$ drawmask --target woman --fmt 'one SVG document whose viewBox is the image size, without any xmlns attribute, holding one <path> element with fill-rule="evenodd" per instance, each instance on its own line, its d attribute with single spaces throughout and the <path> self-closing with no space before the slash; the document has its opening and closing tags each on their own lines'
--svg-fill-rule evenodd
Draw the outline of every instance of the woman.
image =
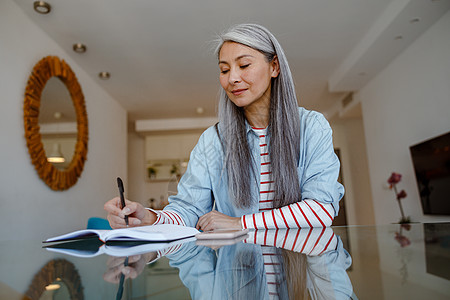
<svg viewBox="0 0 450 300">
<path fill-rule="evenodd" d="M 112 228 L 125 227 L 124 216 L 128 214 L 130 226 L 171 223 L 195 227 L 204 231 L 223 228 L 282 228 L 321 227 L 330 226 L 339 208 L 339 201 L 343 195 L 343 187 L 337 181 L 340 165 L 332 146 L 332 132 L 328 123 L 321 114 L 298 107 L 292 76 L 284 53 L 279 43 L 269 31 L 260 25 L 244 24 L 233 27 L 220 37 L 216 53 L 219 61 L 221 91 L 219 107 L 219 125 L 211 127 L 204 132 L 192 152 L 187 170 L 178 185 L 178 195 L 169 197 L 169 205 L 162 211 L 146 210 L 141 204 L 127 200 L 125 208 L 120 209 L 119 198 L 115 198 L 104 204 Z"/>
</svg>

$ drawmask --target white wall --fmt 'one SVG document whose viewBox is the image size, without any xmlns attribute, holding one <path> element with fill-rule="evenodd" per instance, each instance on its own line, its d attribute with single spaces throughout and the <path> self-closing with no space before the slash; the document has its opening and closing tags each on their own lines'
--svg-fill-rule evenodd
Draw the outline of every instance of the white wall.
<svg viewBox="0 0 450 300">
<path fill-rule="evenodd" d="M 0 128 L 0 147 L 1 151 L 0 164 L 0 240 L 21 239 L 33 238 L 39 241 L 47 237 L 85 227 L 88 218 L 92 216 L 106 216 L 103 210 L 103 203 L 117 194 L 117 189 L 115 177 L 121 175 L 126 181 L 127 167 L 126 111 L 102 89 L 100 85 L 71 60 L 66 52 L 71 48 L 63 49 L 52 40 L 41 30 L 10 0 L 1 0 L 0 5 L 0 89 L 1 93 Z M 89 134 L 88 155 L 84 170 L 76 185 L 66 191 L 60 192 L 52 191 L 39 177 L 32 164 L 27 150 L 23 126 L 23 102 L 25 85 L 33 67 L 43 56 L 56 55 L 68 62 L 77 76 L 85 97 L 89 123 Z"/>
<path fill-rule="evenodd" d="M 413 221 L 449 221 L 450 217 L 436 216 L 425 216 L 422 212 L 412 162 L 409 151 L 409 146 L 449 131 L 450 123 L 450 12 L 448 12 L 403 52 L 397 57 L 380 73 L 355 95 L 362 103 L 364 125 L 367 146 L 370 175 L 376 223 L 381 224 L 399 221 L 400 214 L 393 191 L 382 188 L 392 171 L 403 173 L 403 178 L 399 185 L 399 189 L 405 189 L 408 194 L 407 198 L 403 200 L 405 214 L 410 215 Z"/>
<path fill-rule="evenodd" d="M 128 199 L 142 203 L 143 205 L 147 205 L 147 200 L 150 198 L 147 192 L 146 170 L 145 161 L 145 138 L 133 132 L 128 132 L 128 172 L 129 184 L 128 182 L 129 191 L 127 195 Z"/>
<path fill-rule="evenodd" d="M 372 194 L 370 185 L 368 164 L 367 163 L 367 152 L 364 134 L 364 130 L 363 121 L 358 118 L 351 118 L 332 122 L 331 124 L 333 131 L 333 141 L 334 147 L 340 149 L 341 159 L 341 169 L 345 191 L 345 200 L 346 206 L 347 224 L 352 225 L 364 225 L 375 224 Z"/>
</svg>

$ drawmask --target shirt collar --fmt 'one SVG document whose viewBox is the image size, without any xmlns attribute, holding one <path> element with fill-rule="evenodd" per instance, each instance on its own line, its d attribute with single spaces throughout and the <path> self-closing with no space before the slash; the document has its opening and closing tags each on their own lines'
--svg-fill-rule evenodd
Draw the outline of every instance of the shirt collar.
<svg viewBox="0 0 450 300">
<path fill-rule="evenodd" d="M 246 131 L 247 135 L 250 131 L 253 132 L 253 131 L 250 124 L 249 124 L 247 120 L 245 120 Z"/>
<path fill-rule="evenodd" d="M 256 134 L 253 130 L 251 125 L 249 124 L 247 120 L 245 120 L 246 131 L 247 135 L 249 132 L 254 132 L 252 133 Z M 267 130 L 269 127 L 269 126 L 265 129 Z"/>
</svg>

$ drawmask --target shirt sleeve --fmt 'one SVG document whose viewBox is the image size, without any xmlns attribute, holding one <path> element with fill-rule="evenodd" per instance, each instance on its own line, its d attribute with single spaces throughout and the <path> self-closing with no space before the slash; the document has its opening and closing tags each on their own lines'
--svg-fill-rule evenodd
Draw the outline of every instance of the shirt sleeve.
<svg viewBox="0 0 450 300">
<path fill-rule="evenodd" d="M 155 210 L 148 208 L 146 209 L 149 210 L 156 214 L 157 218 L 157 219 L 154 224 L 154 225 L 159 224 L 172 224 L 186 226 L 186 224 L 183 219 L 179 214 L 174 211 L 166 210 Z"/>
<path fill-rule="evenodd" d="M 291 229 L 283 230 L 258 230 L 250 231 L 247 238 L 242 242 L 248 243 L 281 248 L 313 256 L 322 254 L 329 251 L 336 249 L 337 243 L 337 237 L 329 226 L 328 228 Z"/>
<path fill-rule="evenodd" d="M 151 264 L 158 260 L 162 257 L 168 255 L 176 253 L 181 249 L 182 245 L 181 243 L 170 247 L 166 248 L 162 250 L 157 250 L 157 257 L 152 260 L 148 262 L 147 263 L 147 264 Z"/>
<path fill-rule="evenodd" d="M 332 205 L 328 203 L 321 203 L 318 201 L 311 199 L 307 199 L 302 201 L 279 208 L 242 216 L 241 218 L 241 222 L 243 229 L 273 229 L 296 228 L 330 227 L 334 217 L 334 210 Z"/>
<path fill-rule="evenodd" d="M 301 190 L 301 195 L 302 199 L 313 199 L 321 203 L 331 203 L 334 209 L 333 215 L 336 216 L 339 210 L 339 202 L 344 194 L 344 188 L 338 181 L 340 167 L 340 163 L 338 158 L 334 151 L 332 136 L 332 130 L 328 122 L 322 114 L 316 113 L 308 117 L 308 121 L 302 134 L 301 151 L 301 161 L 298 167 L 298 173 Z"/>
</svg>

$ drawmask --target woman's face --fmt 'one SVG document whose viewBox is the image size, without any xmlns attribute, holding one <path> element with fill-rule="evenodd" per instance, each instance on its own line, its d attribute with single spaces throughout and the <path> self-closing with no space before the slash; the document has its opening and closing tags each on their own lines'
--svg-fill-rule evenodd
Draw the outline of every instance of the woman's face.
<svg viewBox="0 0 450 300">
<path fill-rule="evenodd" d="M 247 46 L 233 42 L 225 42 L 222 47 L 219 53 L 220 83 L 230 99 L 236 106 L 248 109 L 252 106 L 264 104 L 268 106 L 270 102 L 271 78 L 277 77 L 279 73 L 278 59 L 275 57 L 270 63 L 261 52 Z"/>
</svg>

